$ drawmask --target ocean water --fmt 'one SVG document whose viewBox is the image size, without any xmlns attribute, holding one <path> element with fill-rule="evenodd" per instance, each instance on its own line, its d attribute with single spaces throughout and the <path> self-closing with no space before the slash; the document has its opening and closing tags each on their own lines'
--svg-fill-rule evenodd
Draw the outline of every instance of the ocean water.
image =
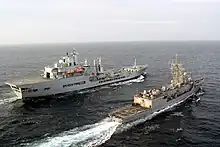
<svg viewBox="0 0 220 147">
<path fill-rule="evenodd" d="M 0 146 L 82 146 L 121 147 L 144 147 L 165 146 L 169 147 L 174 146 L 193 147 L 220 146 L 220 81 L 220 42 L 142 42 L 98 43 L 64 44 L 32 45 L 0 46 Z M 80 59 L 82 62 L 86 56 L 91 64 L 93 59 L 101 55 L 105 69 L 106 68 L 118 67 L 126 65 L 133 65 L 135 56 L 138 64 L 148 64 L 148 75 L 144 82 L 121 85 L 115 88 L 105 88 L 99 91 L 94 92 L 78 96 L 71 95 L 44 102 L 32 104 L 25 104 L 13 94 L 13 93 L 3 82 L 14 77 L 21 77 L 32 74 L 37 74 L 46 65 L 52 63 L 68 51 L 71 51 L 74 46 L 80 54 Z M 170 70 L 169 64 L 171 60 L 177 53 L 185 67 L 194 77 L 205 77 L 205 81 L 203 87 L 205 94 L 200 96 L 201 100 L 200 103 L 190 102 L 185 105 L 178 107 L 175 111 L 166 113 L 129 129 L 125 128 L 119 132 L 115 133 L 118 123 L 113 123 L 106 118 L 108 113 L 120 107 L 132 102 L 132 95 L 139 90 L 148 89 L 151 87 L 159 87 L 169 82 L 170 78 Z"/>
</svg>

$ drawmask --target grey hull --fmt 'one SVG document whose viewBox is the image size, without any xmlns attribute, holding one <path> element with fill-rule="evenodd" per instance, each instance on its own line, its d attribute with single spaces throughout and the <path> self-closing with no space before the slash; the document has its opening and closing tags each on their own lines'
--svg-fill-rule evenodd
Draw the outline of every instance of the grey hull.
<svg viewBox="0 0 220 147">
<path fill-rule="evenodd" d="M 196 86 L 197 87 L 193 87 L 192 90 L 174 99 L 167 102 L 167 99 L 159 99 L 157 102 L 158 105 L 149 109 L 145 109 L 145 110 L 141 112 L 136 114 L 130 115 L 120 120 L 124 124 L 137 121 L 140 120 L 146 120 L 144 121 L 151 119 L 157 115 L 167 111 L 173 110 L 176 106 L 180 105 L 189 100 L 191 100 L 192 95 L 193 96 L 199 91 L 200 87 Z M 129 108 L 130 107 L 126 108 L 129 109 Z"/>
<path fill-rule="evenodd" d="M 126 78 L 126 79 L 115 82 L 115 81 L 109 83 L 96 86 L 86 88 L 78 90 L 61 93 L 53 94 L 45 96 L 33 97 L 29 97 L 23 98 L 24 101 L 35 100 L 40 100 L 49 99 L 55 97 L 66 95 L 75 95 L 73 94 L 77 95 L 81 94 L 82 91 L 82 94 L 88 93 L 90 93 L 85 91 L 90 90 L 103 87 L 103 86 L 107 86 L 112 84 L 126 81 L 138 78 L 141 74 L 133 77 Z"/>
<path fill-rule="evenodd" d="M 145 66 L 140 66 L 140 68 L 136 71 L 132 72 L 128 71 L 124 71 L 120 73 L 119 78 L 117 77 L 113 77 L 102 80 L 96 80 L 92 81 L 89 79 L 90 77 L 89 75 L 85 75 L 81 76 L 64 78 L 60 79 L 50 80 L 41 82 L 24 84 L 22 85 L 18 85 L 11 83 L 7 83 L 12 89 L 18 97 L 24 100 L 27 100 L 41 98 L 45 98 L 53 96 L 60 95 L 68 93 L 76 93 L 80 91 L 91 89 L 108 85 L 129 80 L 134 79 L 142 75 L 146 72 L 147 67 Z M 23 91 L 22 89 L 29 89 Z"/>
</svg>

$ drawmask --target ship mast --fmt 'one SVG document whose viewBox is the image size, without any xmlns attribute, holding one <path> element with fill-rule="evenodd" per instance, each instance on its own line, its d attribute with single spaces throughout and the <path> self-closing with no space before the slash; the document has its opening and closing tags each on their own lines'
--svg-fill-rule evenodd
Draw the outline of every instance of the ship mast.
<svg viewBox="0 0 220 147">
<path fill-rule="evenodd" d="M 99 57 L 98 62 L 98 72 L 102 73 L 103 72 L 102 61 L 101 57 Z"/>
<path fill-rule="evenodd" d="M 85 58 L 84 65 L 86 67 L 88 67 L 88 62 L 87 58 Z"/>
<path fill-rule="evenodd" d="M 74 66 L 78 65 L 78 61 L 77 54 L 78 54 L 74 48 L 73 50 L 73 54 L 72 52 L 73 56 L 73 64 Z"/>
<path fill-rule="evenodd" d="M 136 67 L 137 66 L 136 57 L 134 60 L 134 67 Z"/>
<path fill-rule="evenodd" d="M 93 60 L 93 64 L 95 73 L 95 75 L 97 75 L 97 71 L 96 60 Z"/>
<path fill-rule="evenodd" d="M 187 73 L 186 73 L 184 68 L 183 68 L 181 63 L 180 65 L 180 60 L 176 54 L 176 57 L 174 61 L 172 61 L 171 68 L 172 75 L 172 79 L 171 83 L 172 87 L 180 86 L 182 84 L 186 84 L 188 81 L 188 77 Z"/>
</svg>

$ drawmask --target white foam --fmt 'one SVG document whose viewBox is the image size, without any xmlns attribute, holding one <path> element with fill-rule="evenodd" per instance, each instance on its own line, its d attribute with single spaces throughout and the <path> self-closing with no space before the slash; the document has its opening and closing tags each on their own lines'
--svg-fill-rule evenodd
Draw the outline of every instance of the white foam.
<svg viewBox="0 0 220 147">
<path fill-rule="evenodd" d="M 177 127 L 176 132 L 179 132 L 183 130 L 182 128 L 178 128 Z"/>
<path fill-rule="evenodd" d="M 204 95 L 204 92 L 200 92 L 196 94 L 196 96 L 200 96 Z"/>
<path fill-rule="evenodd" d="M 41 140 L 31 144 L 27 144 L 28 146 L 39 147 L 58 147 L 63 146 L 61 147 L 78 146 L 83 146 L 88 147 L 97 146 L 102 144 L 109 139 L 115 131 L 117 127 L 117 126 L 121 123 L 112 121 L 109 119 L 104 119 L 104 120 L 98 123 L 77 128 L 67 131 L 66 131 L 62 133 L 57 136 L 53 137 L 49 137 L 46 139 Z"/>
<path fill-rule="evenodd" d="M 199 98 L 195 101 L 198 102 L 200 101 L 200 98 Z"/>
<path fill-rule="evenodd" d="M 178 116 L 182 117 L 183 115 L 183 113 L 181 112 L 176 112 L 170 115 L 174 116 Z"/>
<path fill-rule="evenodd" d="M 61 147 L 77 146 L 88 147 L 97 146 L 102 144 L 112 137 L 110 136 L 112 136 L 115 132 L 118 126 L 119 127 L 118 131 L 116 133 L 118 133 L 126 130 L 136 125 L 144 122 L 151 119 L 159 114 L 169 110 L 185 101 L 187 98 L 179 102 L 165 108 L 148 116 L 135 121 L 127 124 L 121 124 L 117 119 L 107 118 L 103 120 L 100 122 L 90 125 L 88 125 L 70 130 L 57 135 L 58 136 L 50 137 L 30 144 L 26 144 L 29 146 L 36 147 L 58 147 L 63 146 Z"/>
<path fill-rule="evenodd" d="M 13 102 L 22 98 L 18 98 L 17 96 L 14 96 L 14 93 L 10 92 L 11 93 L 4 93 L 4 95 L 2 95 L 3 99 L 0 99 L 0 105 L 1 105 Z"/>
</svg>

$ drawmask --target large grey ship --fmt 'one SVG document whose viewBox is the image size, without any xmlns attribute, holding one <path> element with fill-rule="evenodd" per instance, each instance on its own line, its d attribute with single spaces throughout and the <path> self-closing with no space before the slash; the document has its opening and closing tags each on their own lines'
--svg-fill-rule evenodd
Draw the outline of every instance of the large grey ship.
<svg viewBox="0 0 220 147">
<path fill-rule="evenodd" d="M 163 86 L 162 88 L 157 89 L 145 90 L 142 92 L 135 94 L 133 98 L 133 103 L 130 105 L 125 106 L 110 113 L 109 114 L 109 115 L 113 120 L 122 122 L 123 123 L 127 123 L 132 122 L 143 119 L 145 120 L 150 119 L 158 114 L 174 108 L 184 102 L 191 99 L 198 92 L 201 90 L 201 85 L 204 79 L 202 78 L 201 78 L 197 80 L 192 80 L 192 79 L 182 66 L 177 56 L 175 60 L 171 65 L 172 77 L 171 83 L 167 86 Z"/>
<path fill-rule="evenodd" d="M 136 58 L 133 66 L 118 68 L 120 69 L 115 69 L 105 70 L 102 65 L 101 58 L 102 57 L 95 59 L 93 65 L 89 65 L 86 58 L 84 63 L 78 63 L 78 53 L 74 49 L 72 53 L 68 53 L 52 66 L 46 66 L 42 74 L 38 76 L 34 77 L 26 77 L 22 79 L 10 80 L 5 83 L 11 87 L 11 88 L 17 96 L 19 98 L 27 100 L 34 98 L 45 97 L 60 94 L 72 92 L 79 92 L 83 90 L 86 90 L 106 85 L 114 84 L 115 83 L 133 79 L 138 77 L 146 73 L 147 65 L 136 65 Z"/>
</svg>

